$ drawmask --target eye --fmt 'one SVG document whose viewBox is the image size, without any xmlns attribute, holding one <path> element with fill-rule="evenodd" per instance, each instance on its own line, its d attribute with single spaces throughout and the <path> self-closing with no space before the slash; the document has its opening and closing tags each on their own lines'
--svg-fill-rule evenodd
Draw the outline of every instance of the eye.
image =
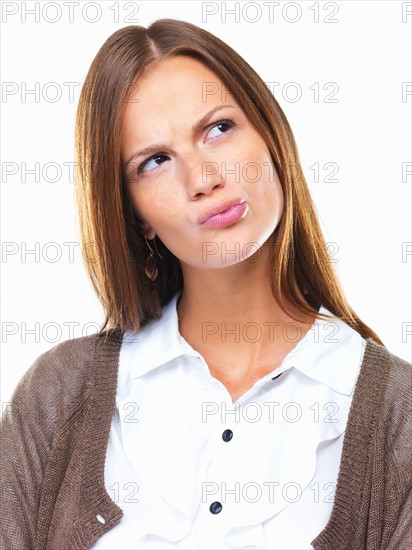
<svg viewBox="0 0 412 550">
<path fill-rule="evenodd" d="M 165 159 L 167 160 L 170 158 L 166 155 L 159 153 L 148 158 L 144 161 L 138 166 L 137 173 L 138 176 L 146 172 L 150 172 L 162 164 Z M 227 132 L 237 124 L 233 120 L 229 119 L 223 119 L 213 124 L 207 135 L 209 136 L 213 131 L 217 134 L 210 136 L 212 139 Z"/>
<path fill-rule="evenodd" d="M 219 121 L 212 126 L 207 135 L 213 138 L 228 132 L 228 130 L 229 130 L 235 126 L 235 122 L 230 119 L 225 119 L 220 121 Z M 215 135 L 210 136 L 211 132 L 215 132 Z M 216 131 L 218 128 L 220 132 L 216 133 Z"/>
<path fill-rule="evenodd" d="M 170 158 L 165 155 L 161 154 L 156 154 L 142 162 L 139 166 L 137 170 L 137 174 L 139 175 L 144 172 L 150 171 L 158 166 L 160 166 L 161 162 L 157 163 L 159 159 L 166 159 Z M 150 164 L 152 163 L 156 163 L 156 164 Z M 147 169 L 145 168 L 150 167 Z"/>
</svg>

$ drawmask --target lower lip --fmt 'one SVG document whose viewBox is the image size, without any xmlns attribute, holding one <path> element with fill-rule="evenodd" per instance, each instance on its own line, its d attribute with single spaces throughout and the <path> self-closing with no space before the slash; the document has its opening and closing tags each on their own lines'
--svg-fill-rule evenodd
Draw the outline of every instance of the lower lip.
<svg viewBox="0 0 412 550">
<path fill-rule="evenodd" d="M 247 203 L 243 203 L 238 205 L 233 206 L 223 212 L 222 212 L 211 217 L 206 221 L 202 225 L 206 227 L 222 227 L 231 225 L 235 223 L 241 219 L 245 213 L 247 208 Z"/>
</svg>

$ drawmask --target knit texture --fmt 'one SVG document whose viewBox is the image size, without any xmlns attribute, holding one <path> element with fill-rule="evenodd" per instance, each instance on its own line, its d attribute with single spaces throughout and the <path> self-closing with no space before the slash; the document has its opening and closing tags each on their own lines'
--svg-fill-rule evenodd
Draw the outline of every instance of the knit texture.
<svg viewBox="0 0 412 550">
<path fill-rule="evenodd" d="M 4 409 L 0 429 L 1 457 L 1 516 L 0 549 L 5 550 L 85 550 L 123 517 L 123 511 L 107 494 L 104 483 L 105 460 L 116 395 L 119 357 L 123 333 L 116 329 L 101 334 L 79 338 L 61 343 L 38 357 L 19 382 L 10 402 Z M 333 508 L 327 525 L 311 543 L 315 550 L 410 550 L 412 546 L 412 366 L 369 338 L 366 347 L 352 401 L 345 433 Z M 105 523 L 96 519 L 99 514 Z"/>
</svg>

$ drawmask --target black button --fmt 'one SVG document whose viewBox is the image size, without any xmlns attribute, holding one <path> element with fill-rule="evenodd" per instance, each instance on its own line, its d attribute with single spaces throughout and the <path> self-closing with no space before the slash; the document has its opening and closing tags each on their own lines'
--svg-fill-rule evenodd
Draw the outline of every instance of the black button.
<svg viewBox="0 0 412 550">
<path fill-rule="evenodd" d="M 216 501 L 210 505 L 210 511 L 212 514 L 216 514 L 220 513 L 222 509 L 222 505 L 220 502 Z"/>
<path fill-rule="evenodd" d="M 283 374 L 283 372 L 281 373 L 276 376 L 271 379 L 274 380 Z"/>
<path fill-rule="evenodd" d="M 223 441 L 228 442 L 232 439 L 233 435 L 233 432 L 229 429 L 228 429 L 223 432 L 222 437 Z"/>
</svg>

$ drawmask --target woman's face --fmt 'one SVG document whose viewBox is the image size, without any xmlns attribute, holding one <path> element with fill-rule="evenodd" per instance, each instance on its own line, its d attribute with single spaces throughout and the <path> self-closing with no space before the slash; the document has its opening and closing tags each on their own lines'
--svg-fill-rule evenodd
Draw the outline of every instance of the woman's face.
<svg viewBox="0 0 412 550">
<path fill-rule="evenodd" d="M 244 260 L 255 254 L 277 227 L 283 211 L 283 192 L 266 144 L 219 78 L 201 62 L 187 56 L 174 56 L 149 67 L 138 80 L 136 87 L 127 104 L 121 135 L 121 155 L 127 178 L 127 190 L 136 211 L 145 223 L 146 237 L 151 240 L 156 234 L 167 248 L 184 264 L 200 268 L 221 268 Z M 200 218 L 210 209 L 228 201 L 244 204 L 233 208 L 205 223 Z"/>
</svg>

